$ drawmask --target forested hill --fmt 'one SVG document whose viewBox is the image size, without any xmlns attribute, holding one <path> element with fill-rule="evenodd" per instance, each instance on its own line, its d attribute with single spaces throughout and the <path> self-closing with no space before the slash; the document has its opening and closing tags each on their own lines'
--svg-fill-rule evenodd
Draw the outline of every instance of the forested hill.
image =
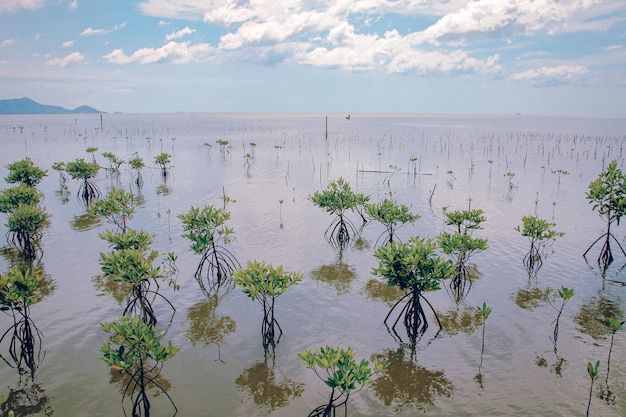
<svg viewBox="0 0 626 417">
<path fill-rule="evenodd" d="M 67 109 L 60 106 L 48 105 L 44 105 L 36 102 L 29 98 L 24 97 L 20 99 L 10 99 L 0 100 L 0 114 L 76 114 L 85 113 L 94 114 L 105 113 L 92 107 L 83 105 L 74 109 Z"/>
</svg>

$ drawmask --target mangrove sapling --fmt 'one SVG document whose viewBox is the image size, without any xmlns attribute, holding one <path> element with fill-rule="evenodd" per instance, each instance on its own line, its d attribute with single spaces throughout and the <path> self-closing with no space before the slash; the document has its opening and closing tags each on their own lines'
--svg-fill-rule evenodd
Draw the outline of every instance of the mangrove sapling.
<svg viewBox="0 0 626 417">
<path fill-rule="evenodd" d="M 5 180 L 8 183 L 16 183 L 23 184 L 30 187 L 36 187 L 47 174 L 47 170 L 43 170 L 35 165 L 33 161 L 28 157 L 7 165 L 6 166 L 9 172 Z"/>
<path fill-rule="evenodd" d="M 143 178 L 141 170 L 145 165 L 143 159 L 139 157 L 135 157 L 128 160 L 128 164 L 135 172 L 133 179 L 134 184 L 136 185 L 138 189 L 141 189 L 143 185 Z"/>
<path fill-rule="evenodd" d="M 335 216 L 335 218 L 325 232 L 325 236 L 330 243 L 337 247 L 341 248 L 345 247 L 354 236 L 358 235 L 357 230 L 350 220 L 346 217 L 347 210 L 354 211 L 368 202 L 370 197 L 360 193 L 354 193 L 351 188 L 349 183 L 341 177 L 339 179 L 330 182 L 325 190 L 321 191 L 317 191 L 312 195 L 308 197 L 314 204 Z"/>
<path fill-rule="evenodd" d="M 484 348 L 485 344 L 485 336 L 486 322 L 492 312 L 492 308 L 486 305 L 485 301 L 482 306 L 478 306 L 477 310 L 480 315 L 482 319 L 482 337 L 481 350 L 480 361 L 478 371 L 478 373 L 475 378 L 482 386 L 482 376 L 481 369 L 483 361 Z"/>
<path fill-rule="evenodd" d="M 138 316 L 145 324 L 156 325 L 157 320 L 152 303 L 157 296 L 166 301 L 175 312 L 174 307 L 166 297 L 158 293 L 158 280 L 166 278 L 159 267 L 154 267 L 153 263 L 159 255 L 158 251 L 141 249 L 124 249 L 100 254 L 100 263 L 103 274 L 117 282 L 130 285 L 131 289 L 123 315 L 133 317 Z M 150 290 L 151 280 L 157 285 L 157 290 Z"/>
<path fill-rule="evenodd" d="M 240 268 L 240 264 L 229 250 L 222 246 L 221 241 L 226 240 L 233 230 L 225 225 L 230 218 L 230 213 L 223 209 L 219 209 L 207 204 L 202 209 L 193 207 L 187 212 L 176 216 L 183 222 L 184 237 L 191 241 L 191 249 L 194 253 L 203 256 L 195 272 L 195 277 L 203 291 L 211 293 L 216 292 L 223 287 L 228 290 L 232 288 L 231 276 L 234 270 Z"/>
<path fill-rule="evenodd" d="M 51 168 L 59 173 L 59 182 L 62 187 L 66 184 L 68 180 L 67 176 L 65 172 L 65 162 L 54 162 L 51 167 Z"/>
<path fill-rule="evenodd" d="M 0 339 L 0 346 L 4 342 L 5 338 L 10 335 L 10 340 L 8 344 L 8 355 L 6 358 L 0 351 L 0 357 L 8 366 L 19 369 L 21 375 L 26 372 L 26 367 L 33 374 L 41 359 L 42 334 L 36 326 L 30 315 L 30 307 L 43 299 L 44 273 L 42 269 L 12 267 L 7 274 L 0 274 L 0 310 L 12 316 L 13 325 L 3 333 Z"/>
<path fill-rule="evenodd" d="M 101 324 L 102 329 L 111 335 L 103 344 L 100 349 L 101 354 L 100 359 L 113 370 L 123 372 L 131 378 L 124 388 L 122 402 L 127 394 L 132 400 L 132 417 L 150 417 L 150 404 L 147 389 L 151 384 L 160 389 L 170 402 L 177 412 L 177 409 L 172 399 L 163 387 L 157 383 L 157 378 L 162 371 L 163 363 L 173 357 L 180 350 L 169 341 L 165 344 L 160 344 L 165 332 L 157 332 L 154 326 L 143 322 L 137 317 L 122 317 L 111 323 L 105 322 Z"/>
<path fill-rule="evenodd" d="M 85 150 L 86 152 L 91 154 L 92 156 L 92 161 L 93 163 L 97 163 L 95 153 L 100 149 L 97 147 L 87 147 Z"/>
<path fill-rule="evenodd" d="M 316 351 L 306 350 L 298 354 L 298 357 L 307 369 L 313 370 L 316 374 L 331 390 L 328 402 L 312 411 L 307 417 L 335 417 L 337 408 L 344 406 L 345 416 L 347 416 L 347 403 L 351 394 L 358 392 L 371 383 L 377 375 L 385 372 L 389 365 L 387 361 L 379 361 L 376 356 L 371 363 L 364 359 L 359 362 L 355 360 L 356 353 L 350 348 L 346 349 L 339 347 L 334 348 L 327 346 Z"/>
<path fill-rule="evenodd" d="M 444 253 L 451 256 L 456 266 L 456 271 L 451 280 L 450 287 L 456 301 L 460 302 L 464 297 L 471 286 L 471 281 L 468 266 L 469 259 L 475 253 L 485 251 L 488 247 L 488 242 L 486 238 L 480 238 L 472 236 L 473 231 L 482 228 L 481 223 L 487 220 L 482 209 L 475 209 L 448 211 L 448 207 L 444 207 L 443 212 L 446 217 L 446 225 L 453 226 L 455 230 L 452 233 L 446 232 L 441 233 L 437 238 L 440 246 Z"/>
<path fill-rule="evenodd" d="M 586 414 L 587 417 L 589 417 L 589 413 L 593 394 L 594 381 L 598 378 L 599 372 L 600 361 L 598 360 L 594 366 L 591 362 L 588 362 L 587 367 L 588 374 L 591 380 L 589 396 L 588 404 Z"/>
<path fill-rule="evenodd" d="M 583 254 L 585 258 L 590 249 L 603 238 L 606 238 L 598 256 L 598 264 L 602 264 L 606 267 L 612 263 L 613 257 L 610 242 L 612 238 L 626 257 L 626 252 L 619 242 L 611 232 L 611 227 L 614 222 L 618 227 L 621 217 L 626 214 L 626 177 L 617 166 L 617 161 L 613 160 L 608 166 L 606 170 L 599 174 L 598 178 L 589 184 L 586 197 L 593 206 L 593 210 L 597 210 L 599 214 L 607 224 L 606 232 L 592 243 Z"/>
<path fill-rule="evenodd" d="M 394 241 L 396 230 L 408 223 L 413 223 L 418 220 L 421 216 L 410 212 L 410 207 L 403 204 L 399 204 L 391 199 L 386 198 L 382 201 L 377 203 L 367 204 L 364 205 L 365 212 L 370 219 L 378 221 L 385 226 L 387 233 L 387 237 L 383 244 Z M 384 233 L 378 238 L 377 243 L 383 235 Z"/>
<path fill-rule="evenodd" d="M 303 274 L 296 272 L 290 272 L 284 271 L 282 264 L 275 269 L 272 265 L 268 265 L 263 261 L 260 262 L 256 261 L 248 261 L 245 269 L 239 269 L 233 272 L 232 278 L 234 283 L 241 288 L 242 291 L 253 300 L 257 300 L 263 305 L 264 315 L 262 329 L 263 345 L 266 349 L 270 346 L 274 347 L 279 341 L 283 331 L 275 318 L 274 310 L 275 304 L 275 299 L 282 294 L 291 286 L 302 280 Z M 278 335 L 276 338 L 276 326 L 278 329 Z"/>
<path fill-rule="evenodd" d="M 561 304 L 558 307 L 554 305 L 550 298 L 548 298 L 548 301 L 553 308 L 558 312 L 557 317 L 553 320 L 554 325 L 553 334 L 554 348 L 556 353 L 559 325 L 559 321 L 562 314 L 563 309 L 565 305 L 575 294 L 574 289 L 570 289 L 562 286 L 557 292 L 558 296 L 561 300 Z M 549 294 L 551 291 L 550 287 L 546 290 Z"/>
<path fill-rule="evenodd" d="M 74 161 L 66 163 L 66 171 L 71 178 L 81 180 L 81 184 L 78 190 L 77 195 L 82 202 L 88 205 L 101 196 L 101 192 L 93 180 L 97 174 L 100 168 L 98 164 L 86 162 L 83 158 L 79 158 Z"/>
<path fill-rule="evenodd" d="M 160 153 L 160 154 L 154 157 L 154 161 L 160 168 L 161 176 L 164 181 L 166 180 L 169 174 L 171 159 L 171 155 L 167 153 Z"/>
<path fill-rule="evenodd" d="M 107 159 L 109 163 L 109 167 L 105 168 L 106 171 L 110 174 L 116 176 L 120 174 L 119 168 L 125 161 L 117 157 L 117 156 L 110 152 L 103 152 L 102 155 L 105 159 Z"/>
<path fill-rule="evenodd" d="M 152 244 L 156 235 L 150 234 L 142 229 L 138 231 L 131 229 L 127 229 L 126 233 L 120 234 L 108 229 L 98 234 L 100 238 L 108 242 L 110 248 L 114 250 L 137 249 L 144 250 L 148 250 Z"/>
<path fill-rule="evenodd" d="M 611 332 L 611 338 L 607 362 L 607 370 L 605 384 L 607 389 L 602 391 L 602 397 L 610 402 L 614 401 L 615 395 L 610 391 L 608 382 L 609 378 L 611 355 L 614 342 L 614 337 L 616 332 L 624 325 L 625 321 L 619 321 L 611 317 L 605 317 L 604 322 Z"/>
<path fill-rule="evenodd" d="M 394 336 L 401 340 L 394 328 L 402 317 L 409 338 L 413 344 L 427 329 L 428 323 L 421 302 L 422 298 L 429 306 L 433 312 L 441 330 L 441 324 L 436 312 L 430 303 L 423 297 L 423 292 L 438 290 L 442 280 L 450 278 L 454 272 L 454 266 L 451 260 L 445 260 L 435 253 L 436 245 L 433 240 L 413 237 L 406 243 L 397 242 L 391 243 L 376 249 L 374 255 L 379 260 L 379 267 L 372 270 L 373 274 L 385 278 L 389 286 L 397 286 L 406 293 L 391 309 L 385 319 L 385 324 L 389 330 L 387 323 L 392 313 L 403 300 L 408 299 L 407 303 L 401 309 L 390 330 Z"/>
<path fill-rule="evenodd" d="M 6 236 L 8 243 L 22 250 L 26 259 L 35 259 L 40 251 L 40 241 L 43 234 L 43 228 L 49 224 L 49 215 L 42 207 L 35 205 L 21 204 L 11 212 L 7 219 L 7 231 Z"/>
<path fill-rule="evenodd" d="M 33 187 L 22 184 L 20 184 L 13 187 L 0 191 L 0 213 L 11 213 L 20 205 L 39 205 L 42 195 Z"/>
<path fill-rule="evenodd" d="M 547 245 L 553 243 L 556 239 L 565 235 L 565 232 L 558 232 L 553 229 L 557 224 L 543 219 L 535 215 L 522 217 L 522 225 L 515 227 L 515 230 L 521 233 L 523 237 L 528 237 L 530 244 L 529 252 L 524 256 L 523 263 L 529 273 L 536 273 L 541 267 L 543 263 L 542 259 L 541 252 Z"/>
<path fill-rule="evenodd" d="M 128 192 L 121 188 L 113 188 L 110 189 L 105 197 L 94 202 L 87 207 L 87 213 L 105 218 L 109 222 L 118 227 L 121 233 L 125 233 L 127 229 L 127 223 L 133 217 L 135 209 L 135 196 L 132 192 Z"/>
</svg>

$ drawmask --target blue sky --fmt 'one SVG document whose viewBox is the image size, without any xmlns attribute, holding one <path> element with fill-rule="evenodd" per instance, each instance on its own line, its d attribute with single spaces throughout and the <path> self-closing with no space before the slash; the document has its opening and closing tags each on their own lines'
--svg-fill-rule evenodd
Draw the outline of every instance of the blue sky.
<svg viewBox="0 0 626 417">
<path fill-rule="evenodd" d="M 107 112 L 147 113 L 184 111 L 213 112 L 381 112 L 491 114 L 533 114 L 626 117 L 626 0 L 147 0 L 139 1 L 103 0 L 0 0 L 0 98 L 29 97 L 39 102 L 72 108 L 86 104 Z"/>
</svg>

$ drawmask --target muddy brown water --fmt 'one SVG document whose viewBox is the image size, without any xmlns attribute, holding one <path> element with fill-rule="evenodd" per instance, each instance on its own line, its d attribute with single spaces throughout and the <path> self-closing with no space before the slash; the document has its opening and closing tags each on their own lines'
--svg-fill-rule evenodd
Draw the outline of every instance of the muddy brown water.
<svg viewBox="0 0 626 417">
<path fill-rule="evenodd" d="M 179 292 L 162 285 L 160 290 L 177 308 L 173 318 L 166 305 L 155 303 L 160 327 L 181 351 L 164 365 L 159 381 L 173 400 L 181 416 L 304 416 L 323 403 L 328 388 L 298 361 L 297 353 L 327 345 L 354 348 L 358 359 L 384 358 L 390 362 L 389 371 L 349 399 L 348 416 L 484 416 L 488 415 L 537 416 L 585 415 L 589 392 L 588 362 L 602 361 L 592 397 L 591 416 L 621 416 L 626 414 L 626 337 L 623 329 L 616 333 L 608 382 L 615 400 L 599 398 L 605 386 L 609 333 L 599 320 L 603 313 L 624 318 L 626 261 L 620 253 L 603 278 L 592 250 L 587 263 L 581 254 L 606 228 L 585 198 L 586 187 L 613 158 L 623 167 L 626 120 L 512 116 L 351 115 L 295 114 L 172 114 L 164 115 L 104 115 L 101 127 L 99 115 L 0 116 L 0 176 L 6 177 L 6 165 L 27 156 L 49 172 L 39 187 L 45 196 L 43 204 L 52 217 L 43 237 L 43 267 L 55 286 L 51 294 L 31 308 L 31 317 L 43 334 L 43 356 L 33 380 L 0 362 L 0 397 L 16 407 L 17 415 L 120 416 L 130 412 L 128 398 L 122 402 L 124 380 L 98 359 L 99 348 L 107 337 L 99 323 L 116 319 L 123 312 L 122 298 L 100 279 L 99 253 L 108 249 L 97 233 L 114 226 L 84 216 L 84 208 L 76 198 L 78 181 L 69 180 L 70 196 L 63 200 L 53 162 L 85 157 L 88 146 L 98 147 L 97 161 L 105 166 L 101 152 L 111 152 L 125 160 L 137 155 L 144 159 L 142 200 L 128 226 L 157 234 L 154 248 L 177 254 Z M 359 240 L 340 251 L 325 241 L 324 232 L 333 218 L 312 204 L 307 197 L 341 175 L 374 202 L 391 195 L 422 216 L 416 223 L 399 229 L 398 238 L 433 237 L 446 229 L 441 209 L 482 208 L 488 219 L 475 235 L 488 238 L 489 249 L 472 257 L 473 284 L 462 301 L 455 301 L 447 286 L 426 296 L 440 315 L 444 329 L 437 336 L 435 320 L 413 350 L 396 340 L 382 322 L 396 298 L 370 271 L 377 265 L 372 253 L 384 227 L 371 221 L 362 228 Z M 262 308 L 237 289 L 216 295 L 203 294 L 193 276 L 200 257 L 191 253 L 178 216 L 192 206 L 221 205 L 223 192 L 236 201 L 228 206 L 234 235 L 227 246 L 240 262 L 257 259 L 304 273 L 304 280 L 276 299 L 276 317 L 284 332 L 272 356 L 264 351 L 261 336 Z M 546 251 L 542 268 L 531 278 L 522 263 L 529 242 L 514 230 L 523 216 L 536 213 L 567 233 Z M 562 312 L 556 352 L 551 335 L 556 311 L 540 297 L 543 288 L 574 287 L 576 294 Z M 476 307 L 485 302 L 494 309 L 486 324 L 481 386 L 475 379 L 480 361 L 482 328 L 475 318 Z M 100 172 L 95 183 L 104 191 L 113 186 L 132 187 L 132 171 L 125 165 L 117 179 Z M 172 416 L 175 410 L 163 395 L 151 390 L 151 416 Z M 171 175 L 164 184 L 152 161 L 161 151 L 172 154 Z M 0 330 L 10 327 L 11 317 L 1 314 Z M 624 245 L 624 225 L 613 230 Z M 0 272 L 5 273 L 10 261 L 0 259 Z M 357 214 L 349 216 L 358 227 L 362 222 Z M 222 149 L 216 142 L 219 138 L 230 142 Z M 559 177 L 557 169 L 570 172 Z"/>
</svg>

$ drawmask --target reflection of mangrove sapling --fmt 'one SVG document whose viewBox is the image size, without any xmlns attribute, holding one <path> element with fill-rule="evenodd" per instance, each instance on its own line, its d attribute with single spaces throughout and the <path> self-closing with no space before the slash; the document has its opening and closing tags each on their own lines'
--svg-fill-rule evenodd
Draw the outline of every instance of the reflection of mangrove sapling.
<svg viewBox="0 0 626 417">
<path fill-rule="evenodd" d="M 103 217 L 108 221 L 118 227 L 121 233 L 125 233 L 127 229 L 127 223 L 133 216 L 135 209 L 135 196 L 132 192 L 128 192 L 121 188 L 113 188 L 110 189 L 105 197 L 94 202 L 87 209 L 87 213 Z"/>
<path fill-rule="evenodd" d="M 367 204 L 364 207 L 368 217 L 379 222 L 384 225 L 387 231 L 387 240 L 383 243 L 393 242 L 397 229 L 408 223 L 413 223 L 421 217 L 417 214 L 411 213 L 409 207 L 403 204 L 399 204 L 392 200 L 387 198 L 382 201 L 377 203 Z"/>
<path fill-rule="evenodd" d="M 147 387 L 152 384 L 159 388 L 165 395 L 176 410 L 176 407 L 171 398 L 163 387 L 158 384 L 156 380 L 160 373 L 164 362 L 172 358 L 180 350 L 169 341 L 166 345 L 160 344 L 165 332 L 156 332 L 154 326 L 144 323 L 138 318 L 122 317 L 111 323 L 105 322 L 101 324 L 103 330 L 112 336 L 101 346 L 100 351 L 102 355 L 98 357 L 114 370 L 125 372 L 130 376 L 130 380 L 124 390 L 124 396 L 129 393 L 133 405 L 131 416 L 137 417 L 150 415 L 150 405 L 147 393 Z"/>
<path fill-rule="evenodd" d="M 357 235 L 357 230 L 349 219 L 345 215 L 347 210 L 353 211 L 368 202 L 370 197 L 360 193 L 355 193 L 352 191 L 349 183 L 341 177 L 335 181 L 331 181 L 325 190 L 321 191 L 317 191 L 309 197 L 312 202 L 319 207 L 336 216 L 327 229 L 325 233 L 326 238 L 333 244 L 339 247 L 345 247 L 353 236 Z"/>
<path fill-rule="evenodd" d="M 0 338 L 0 346 L 8 335 L 11 335 L 8 349 L 9 357 L 5 358 L 0 352 L 0 358 L 11 367 L 18 368 L 20 372 L 25 371 L 24 366 L 33 374 L 40 360 L 42 335 L 30 317 L 30 307 L 43 299 L 42 286 L 44 278 L 43 270 L 37 269 L 12 267 L 5 275 L 0 274 L 0 311 L 9 312 L 13 319 L 13 324 Z"/>
<path fill-rule="evenodd" d="M 372 363 L 364 359 L 357 363 L 355 359 L 356 353 L 350 348 L 346 349 L 338 347 L 334 348 L 326 346 L 316 351 L 305 350 L 297 355 L 307 369 L 312 369 L 321 380 L 332 390 L 328 399 L 328 403 L 316 408 L 307 417 L 330 417 L 336 415 L 336 409 L 343 405 L 347 417 L 347 403 L 351 394 L 359 391 L 372 382 L 375 376 L 385 371 L 389 364 L 385 361 L 379 362 L 378 358 L 374 358 Z"/>
<path fill-rule="evenodd" d="M 619 321 L 613 318 L 609 317 L 605 317 L 604 322 L 608 327 L 611 332 L 611 338 L 608 356 L 607 363 L 607 370 L 605 383 L 606 387 L 606 391 L 603 391 L 602 396 L 608 401 L 613 401 L 614 397 L 613 393 L 610 391 L 608 382 L 609 378 L 610 366 L 611 357 L 614 340 L 615 333 L 624 325 L 625 321 Z"/>
<path fill-rule="evenodd" d="M 79 158 L 74 161 L 66 163 L 66 171 L 71 178 L 82 180 L 82 182 L 79 188 L 77 195 L 85 204 L 89 205 L 94 200 L 99 198 L 101 194 L 100 190 L 93 181 L 100 168 L 98 164 L 86 162 L 83 158 Z"/>
<path fill-rule="evenodd" d="M 556 223 L 552 223 L 540 218 L 536 216 L 523 216 L 522 220 L 523 224 L 514 228 L 524 236 L 529 238 L 530 244 L 529 252 L 525 256 L 523 260 L 523 264 L 529 272 L 537 272 L 542 265 L 541 250 L 547 245 L 554 242 L 558 238 L 564 236 L 565 232 L 558 232 L 552 229 L 556 226 Z"/>
<path fill-rule="evenodd" d="M 154 161 L 160 168 L 161 172 L 161 176 L 164 180 L 168 177 L 169 173 L 169 165 L 171 161 L 171 155 L 167 153 L 160 153 L 160 154 L 154 157 Z"/>
<path fill-rule="evenodd" d="M 421 302 L 422 298 L 430 306 L 441 329 L 441 325 L 435 310 L 421 293 L 440 289 L 441 281 L 450 277 L 454 272 L 454 267 L 452 261 L 447 261 L 435 253 L 436 245 L 431 239 L 424 240 L 414 236 L 406 244 L 398 242 L 389 243 L 385 246 L 377 248 L 374 255 L 380 262 L 378 268 L 373 269 L 373 273 L 386 279 L 389 286 L 397 286 L 406 293 L 391 309 L 385 319 L 385 325 L 391 314 L 401 302 L 408 298 L 408 302 L 401 310 L 392 327 L 395 335 L 395 327 L 402 316 L 409 338 L 413 341 L 427 330 L 428 324 Z"/>
<path fill-rule="evenodd" d="M 117 156 L 110 152 L 103 152 L 102 155 L 105 158 L 109 161 L 109 167 L 105 168 L 107 172 L 111 174 L 112 175 L 119 175 L 120 171 L 119 170 L 120 167 L 125 161 L 117 157 Z"/>
<path fill-rule="evenodd" d="M 194 253 L 203 256 L 195 272 L 195 277 L 203 290 L 207 291 L 203 278 L 203 269 L 207 264 L 206 279 L 208 286 L 208 290 L 218 290 L 221 286 L 230 287 L 230 278 L 234 270 L 241 266 L 231 252 L 221 245 L 220 241 L 233 233 L 232 229 L 225 226 L 226 221 L 230 219 L 230 213 L 223 209 L 218 209 L 206 204 L 202 209 L 193 207 L 186 213 L 176 216 L 183 222 L 184 237 L 192 242 L 191 249 Z"/>
<path fill-rule="evenodd" d="M 483 320 L 483 325 L 481 350 L 480 361 L 478 372 L 476 379 L 482 384 L 482 378 L 481 369 L 483 361 L 484 348 L 485 344 L 485 337 L 486 321 L 489 317 L 492 311 L 492 308 L 486 305 L 485 301 L 482 306 L 477 306 L 477 310 Z"/>
<path fill-rule="evenodd" d="M 553 322 L 555 324 L 553 333 L 554 339 L 555 351 L 558 337 L 559 323 L 560 318 L 564 307 L 567 302 L 574 296 L 574 289 L 570 289 L 562 286 L 557 292 L 558 296 L 561 300 L 561 305 L 558 307 L 553 305 L 549 298 L 550 305 L 558 312 L 557 316 Z M 552 289 L 547 289 L 548 294 Z"/>
<path fill-rule="evenodd" d="M 611 237 L 620 248 L 625 257 L 626 255 L 624 249 L 611 232 L 611 227 L 614 222 L 618 226 L 622 216 L 626 214 L 626 177 L 617 166 L 617 162 L 614 159 L 609 165 L 606 170 L 599 175 L 597 179 L 591 182 L 588 186 L 589 190 L 586 194 L 586 197 L 593 206 L 593 210 L 597 210 L 599 215 L 604 219 L 607 224 L 606 232 L 590 245 L 583 255 L 585 258 L 589 251 L 597 242 L 606 237 L 605 241 L 598 257 L 598 263 L 602 262 L 603 266 L 607 266 L 613 261 L 613 257 L 610 244 Z"/>
<path fill-rule="evenodd" d="M 452 257 L 456 265 L 456 272 L 452 278 L 450 286 L 458 302 L 465 296 L 465 288 L 469 278 L 469 272 L 467 266 L 470 257 L 475 253 L 486 250 L 488 246 L 486 238 L 476 238 L 472 236 L 473 231 L 482 228 L 481 224 L 486 218 L 482 209 L 449 211 L 444 206 L 443 211 L 446 217 L 446 224 L 455 228 L 455 231 L 451 233 L 447 232 L 441 233 L 438 237 L 438 241 L 444 253 Z"/>
<path fill-rule="evenodd" d="M 129 159 L 128 163 L 131 168 L 136 171 L 133 180 L 136 186 L 140 189 L 143 185 L 143 178 L 141 170 L 145 165 L 142 158 L 138 157 L 133 158 Z"/>
<path fill-rule="evenodd" d="M 591 380 L 591 381 L 588 404 L 587 409 L 586 416 L 589 417 L 589 413 L 593 394 L 593 389 L 594 381 L 598 378 L 599 372 L 600 361 L 596 361 L 595 367 L 591 362 L 588 362 L 587 367 L 588 374 Z"/>
<path fill-rule="evenodd" d="M 114 250 L 110 253 L 100 253 L 100 263 L 102 272 L 116 282 L 128 284 L 132 287 L 131 293 L 128 298 L 127 305 L 123 313 L 124 316 L 140 316 L 144 323 L 154 325 L 158 322 L 152 306 L 152 301 L 149 296 L 158 296 L 167 302 L 175 312 L 175 309 L 168 299 L 156 291 L 150 289 L 151 279 L 158 286 L 158 280 L 166 278 L 159 267 L 154 267 L 153 263 L 159 255 L 158 251 L 141 248 L 135 249 Z"/>
<path fill-rule="evenodd" d="M 9 173 L 5 179 L 6 183 L 17 183 L 26 185 L 30 187 L 36 187 L 47 174 L 47 170 L 43 170 L 36 166 L 30 158 L 27 157 L 23 159 L 12 163 L 6 166 L 9 171 Z"/>
<path fill-rule="evenodd" d="M 282 334 L 282 330 L 275 318 L 274 310 L 275 302 L 275 298 L 282 294 L 292 285 L 297 283 L 302 280 L 303 275 L 296 272 L 290 272 L 284 271 L 282 265 L 275 268 L 271 265 L 266 265 L 264 261 L 259 262 L 255 260 L 247 262 L 246 269 L 239 269 L 233 272 L 232 278 L 235 284 L 241 288 L 243 292 L 253 300 L 258 299 L 263 306 L 264 314 L 262 329 L 263 341 L 263 347 L 273 346 L 278 343 Z M 276 338 L 275 326 L 278 327 L 278 337 Z"/>
</svg>

